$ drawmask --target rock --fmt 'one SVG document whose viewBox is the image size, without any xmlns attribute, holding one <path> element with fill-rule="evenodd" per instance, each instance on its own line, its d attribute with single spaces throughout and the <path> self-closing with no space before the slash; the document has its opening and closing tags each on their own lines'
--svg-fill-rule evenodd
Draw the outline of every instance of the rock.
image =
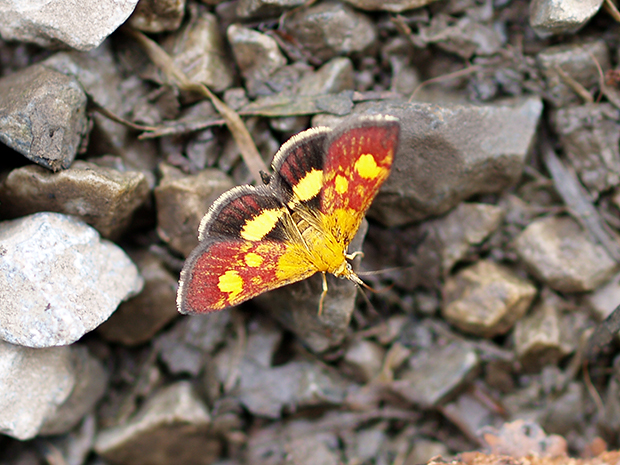
<svg viewBox="0 0 620 465">
<path fill-rule="evenodd" d="M 210 354 L 227 336 L 227 328 L 231 317 L 230 312 L 225 311 L 207 315 L 197 315 L 183 318 L 179 321 L 168 331 L 160 336 L 156 343 L 160 352 L 160 357 L 167 367 L 172 374 L 188 373 L 195 376 L 199 374 L 203 367 L 206 354 Z"/>
<path fill-rule="evenodd" d="M 341 446 L 337 431 L 319 430 L 307 420 L 298 420 L 282 424 L 274 423 L 264 428 L 258 428 L 252 431 L 247 445 L 246 463 L 250 464 L 273 465 L 287 464 L 296 465 L 336 465 L 343 463 L 338 450 Z"/>
<path fill-rule="evenodd" d="M 583 299 L 598 321 L 602 321 L 610 315 L 620 302 L 620 273 L 616 273 L 606 284 L 598 287 L 591 293 L 584 295 Z"/>
<path fill-rule="evenodd" d="M 445 401 L 473 377 L 475 377 L 480 361 L 474 349 L 468 345 L 460 342 L 454 342 L 442 347 L 435 347 L 413 355 L 409 361 L 409 368 L 405 370 L 400 378 L 392 383 L 391 388 L 405 399 L 423 408 L 432 408 Z"/>
<path fill-rule="evenodd" d="M 106 240 L 101 240 L 97 232 L 79 220 L 61 214 L 44 212 L 19 219 L 0 223 L 0 271 L 0 297 L 4 310 L 0 314 L 0 338 L 8 342 L 36 348 L 70 344 L 95 328 L 109 317 L 121 301 L 141 290 L 142 280 L 136 267 L 120 248 Z"/>
<path fill-rule="evenodd" d="M 547 365 L 556 365 L 561 359 L 572 351 L 572 345 L 566 343 L 567 334 L 563 330 L 560 312 L 552 299 L 545 299 L 533 308 L 531 313 L 517 322 L 515 326 L 514 341 L 516 353 L 525 371 L 532 372 L 538 371 Z"/>
<path fill-rule="evenodd" d="M 400 144 L 390 176 L 383 185 L 369 212 L 369 216 L 388 226 L 398 226 L 423 219 L 432 215 L 441 215 L 474 194 L 498 192 L 514 184 L 521 176 L 526 156 L 533 142 L 542 109 L 542 102 L 537 98 L 528 97 L 490 105 L 457 104 L 441 106 L 435 104 L 394 101 L 368 102 L 356 105 L 354 114 L 386 114 L 398 117 L 401 122 L 401 137 Z"/>
<path fill-rule="evenodd" d="M 246 357 L 239 366 L 239 398 L 242 404 L 253 414 L 261 417 L 274 418 L 280 418 L 282 410 L 293 411 L 299 408 L 326 405 L 340 405 L 344 400 L 348 383 L 335 372 L 327 369 L 321 364 L 307 361 L 293 361 L 281 366 L 271 367 L 261 366 Z"/>
<path fill-rule="evenodd" d="M 346 456 L 348 463 L 370 463 L 381 454 L 383 448 L 388 439 L 384 425 L 375 425 L 371 427 L 357 430 L 355 435 L 342 435 L 342 439 L 345 445 Z"/>
<path fill-rule="evenodd" d="M 75 79 L 38 65 L 34 65 L 0 79 L 0 140 L 32 161 L 53 171 L 69 168 L 76 155 L 82 139 L 88 132 L 88 122 L 86 112 L 87 97 Z"/>
<path fill-rule="evenodd" d="M 234 76 L 231 62 L 226 59 L 228 52 L 225 48 L 217 17 L 209 12 L 203 7 L 190 7 L 190 20 L 184 27 L 167 42 L 170 46 L 171 54 L 175 65 L 182 70 L 190 81 L 203 83 L 216 92 L 221 92 L 232 85 Z"/>
<path fill-rule="evenodd" d="M 404 11 L 423 7 L 437 0 L 393 0 L 389 2 L 385 2 L 382 0 L 344 0 L 348 3 L 359 9 L 373 11 L 387 11 L 393 13 L 400 13 Z"/>
<path fill-rule="evenodd" d="M 309 349 L 316 353 L 321 353 L 337 346 L 342 342 L 347 334 L 352 313 L 355 307 L 355 300 L 358 290 L 355 284 L 347 280 L 340 280 L 331 275 L 327 274 L 328 291 L 325 297 L 322 314 L 318 315 L 319 303 L 322 292 L 322 278 L 319 273 L 307 279 L 260 295 L 252 300 L 258 307 L 263 309 L 284 326 L 297 335 Z M 361 250 L 361 246 L 369 224 L 365 220 L 349 246 L 349 252 Z"/>
<path fill-rule="evenodd" d="M 93 411 L 97 402 L 104 396 L 108 387 L 108 374 L 100 362 L 89 353 L 86 347 L 74 345 L 71 346 L 72 358 L 71 362 L 75 380 L 70 395 L 51 416 L 46 417 L 39 434 L 44 435 L 57 435 L 65 433 L 74 428 L 86 414 Z"/>
<path fill-rule="evenodd" d="M 185 0 L 143 0 L 138 3 L 135 10 L 127 22 L 133 28 L 148 33 L 159 33 L 167 31 L 175 31 L 180 27 L 185 11 Z"/>
<path fill-rule="evenodd" d="M 56 434 L 65 433 L 75 426 L 80 419 L 91 410 L 107 388 L 107 376 L 101 364 L 96 360 L 82 347 L 68 346 L 43 349 L 35 349 L 14 345 L 0 340 L 0 429 L 2 433 L 21 440 L 31 439 L 38 434 Z"/>
<path fill-rule="evenodd" d="M 280 50 L 275 40 L 267 35 L 237 24 L 231 24 L 227 30 L 227 37 L 233 52 L 236 63 L 245 81 L 246 87 L 250 95 L 254 96 L 260 93 L 260 89 L 267 80 L 278 70 L 286 65 L 286 59 Z"/>
<path fill-rule="evenodd" d="M 263 318 L 256 318 L 251 321 L 248 328 L 248 335 L 246 349 L 246 357 L 264 367 L 271 367 L 274 355 L 281 343 L 283 335 L 281 329 L 271 319 Z"/>
<path fill-rule="evenodd" d="M 118 60 L 123 58 L 113 53 L 107 42 L 89 53 L 69 52 L 56 53 L 42 62 L 44 66 L 75 78 L 95 103 L 120 117 L 139 122 L 141 117 L 153 126 L 163 119 L 160 113 L 162 105 L 155 106 L 148 101 L 151 88 L 138 78 L 136 74 L 131 74 L 126 78 L 121 77 Z M 151 188 L 155 185 L 153 172 L 159 159 L 158 148 L 152 140 L 136 141 L 135 134 L 124 125 L 120 124 L 97 112 L 91 112 L 91 116 L 94 124 L 89 143 L 88 151 L 91 157 L 98 155 L 108 156 L 112 154 L 122 158 L 126 170 L 140 170 L 146 176 Z M 150 110 L 149 118 L 145 118 L 145 106 Z M 145 62 L 139 67 L 141 71 L 147 66 Z M 132 56 L 132 63 L 139 60 Z M 128 47 L 123 51 L 134 50 Z"/>
<path fill-rule="evenodd" d="M 585 25 L 599 10 L 604 0 L 533 0 L 530 5 L 530 24 L 536 33 L 543 38 L 551 35 L 575 33 Z"/>
<path fill-rule="evenodd" d="M 62 44 L 81 51 L 87 51 L 97 47 L 130 16 L 139 0 L 88 0 L 78 3 L 72 0 L 62 0 L 42 3 L 16 3 L 10 0 L 1 0 L 0 5 L 0 34 L 4 40 L 8 41 L 12 40 L 26 42 L 33 42 L 43 47 L 51 48 Z"/>
<path fill-rule="evenodd" d="M 584 403 L 585 387 L 582 382 L 572 381 L 568 385 L 565 391 L 560 395 L 556 395 L 545 404 L 546 408 L 540 420 L 541 425 L 547 433 L 561 435 L 565 437 L 570 437 L 568 435 L 582 430 L 585 422 L 586 414 L 586 404 Z"/>
<path fill-rule="evenodd" d="M 283 23 L 284 29 L 303 48 L 303 52 L 317 61 L 324 62 L 338 55 L 344 55 L 356 52 L 362 52 L 376 40 L 377 34 L 374 24 L 365 14 L 357 12 L 348 6 L 332 1 L 328 1 L 295 11 L 285 18 Z"/>
<path fill-rule="evenodd" d="M 345 373 L 350 373 L 356 379 L 363 383 L 368 382 L 378 375 L 382 367 L 385 351 L 381 345 L 365 339 L 357 339 L 350 344 L 345 353 L 342 362 L 342 368 Z"/>
<path fill-rule="evenodd" d="M 239 18 L 245 18 L 278 16 L 282 13 L 293 8 L 298 7 L 304 4 L 304 0 L 239 0 L 236 5 L 236 13 Z"/>
<path fill-rule="evenodd" d="M 582 292 L 594 290 L 605 282 L 609 280 L 618 269 L 618 265 L 612 260 L 602 246 L 592 241 L 576 221 L 568 217 L 549 217 L 532 222 L 517 238 L 515 244 L 516 250 L 520 258 L 535 276 L 554 290 L 561 292 Z"/>
<path fill-rule="evenodd" d="M 179 170 L 167 164 L 161 164 L 160 169 L 163 174 L 159 184 L 155 189 L 155 196 L 158 222 L 157 231 L 160 237 L 173 249 L 186 256 L 198 245 L 198 227 L 202 218 L 206 213 L 211 204 L 224 192 L 232 188 L 233 184 L 229 177 L 220 171 L 213 169 L 204 170 L 194 175 L 186 175 Z"/>
<path fill-rule="evenodd" d="M 564 153 L 577 173 L 581 181 L 595 198 L 602 192 L 610 190 L 620 184 L 620 111 L 609 103 L 603 103 L 569 107 L 560 109 L 552 113 L 552 121 L 555 132 L 559 135 Z"/>
<path fill-rule="evenodd" d="M 129 225 L 136 209 L 146 202 L 150 193 L 147 180 L 143 173 L 135 171 L 121 172 L 113 169 L 101 167 L 93 163 L 77 160 L 69 169 L 54 173 L 34 164 L 12 170 L 0 185 L 0 213 L 9 219 L 42 211 L 56 212 L 75 216 L 94 227 L 104 238 L 118 238 Z"/>
<path fill-rule="evenodd" d="M 449 456 L 449 449 L 441 442 L 425 439 L 418 439 L 413 445 L 404 463 L 406 465 L 412 465 L 430 462 L 434 457 L 443 456 Z"/>
<path fill-rule="evenodd" d="M 46 442 L 58 451 L 61 455 L 66 465 L 82 465 L 87 462 L 87 458 L 92 452 L 97 424 L 94 413 L 85 416 L 79 425 L 64 435 L 51 438 L 46 438 Z"/>
<path fill-rule="evenodd" d="M 431 241 L 438 241 L 438 251 L 441 256 L 441 268 L 444 275 L 448 274 L 454 265 L 464 258 L 472 245 L 480 244 L 493 232 L 498 228 L 504 216 L 504 212 L 501 207 L 489 204 L 471 203 L 462 203 L 444 217 L 439 219 L 428 221 L 425 228 L 429 235 Z M 421 249 L 425 244 L 420 244 Z"/>
<path fill-rule="evenodd" d="M 581 103 L 581 99 L 561 75 L 558 68 L 587 89 L 599 86 L 600 72 L 605 73 L 611 68 L 608 48 L 604 40 L 592 41 L 592 42 L 553 46 L 544 50 L 537 55 L 537 62 L 545 79 L 547 91 L 545 96 L 554 107 L 565 107 L 577 103 Z"/>
<path fill-rule="evenodd" d="M 137 265 L 144 280 L 144 288 L 140 294 L 122 303 L 109 319 L 98 328 L 99 334 L 109 341 L 131 346 L 147 342 L 161 329 L 178 316 L 176 305 L 176 292 L 178 284 L 178 277 L 171 274 L 158 257 L 147 251 L 132 253 L 132 258 Z"/>
<path fill-rule="evenodd" d="M 333 447 L 329 447 L 325 442 L 315 437 L 301 438 L 291 441 L 285 445 L 286 461 L 293 465 L 338 465 L 342 463 Z"/>
<path fill-rule="evenodd" d="M 121 465 L 145 465 L 171 463 L 182 465 L 209 465 L 219 456 L 221 447 L 220 440 L 209 434 L 211 418 L 208 409 L 193 391 L 189 382 L 182 381 L 165 388 L 151 396 L 134 416 L 123 424 L 101 430 L 98 434 L 95 444 L 95 451 L 106 460 Z"/>
<path fill-rule="evenodd" d="M 434 44 L 447 51 L 456 54 L 465 59 L 469 59 L 475 55 L 479 56 L 492 55 L 498 52 L 504 44 L 505 38 L 498 30 L 491 25 L 487 25 L 472 19 L 468 14 L 455 21 L 453 17 L 440 13 L 432 17 L 429 25 L 420 26 L 419 31 L 414 37 L 423 44 Z"/>
<path fill-rule="evenodd" d="M 495 408 L 486 402 L 473 392 L 464 392 L 453 401 L 441 407 L 441 413 L 464 433 L 468 437 L 476 437 L 477 433 L 485 426 L 492 424 L 497 424 L 503 421 L 503 419 Z"/>
<path fill-rule="evenodd" d="M 353 62 L 347 57 L 337 57 L 328 61 L 324 64 L 315 72 L 306 74 L 301 80 L 299 84 L 299 89 L 300 95 L 316 95 L 333 93 L 337 93 L 354 87 Z"/>
<path fill-rule="evenodd" d="M 524 279 L 517 276 L 510 270 L 491 261 L 481 260 L 473 265 L 461 270 L 455 275 L 448 278 L 443 289 L 443 299 L 442 314 L 449 322 L 465 332 L 486 338 L 490 338 L 505 333 L 510 330 L 516 321 L 525 315 L 537 293 L 535 286 Z"/>
</svg>

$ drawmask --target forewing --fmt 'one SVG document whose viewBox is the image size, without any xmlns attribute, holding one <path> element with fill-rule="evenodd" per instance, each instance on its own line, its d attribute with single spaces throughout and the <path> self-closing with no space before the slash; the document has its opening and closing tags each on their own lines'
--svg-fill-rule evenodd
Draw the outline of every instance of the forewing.
<svg viewBox="0 0 620 465">
<path fill-rule="evenodd" d="M 202 313 L 216 311 L 245 301 L 268 290 L 301 280 L 315 273 L 316 269 L 309 261 L 307 252 L 295 229 L 291 227 L 290 211 L 274 196 L 270 187 L 241 186 L 225 193 L 215 202 L 203 219 L 199 231 L 200 243 L 187 259 L 181 274 L 177 302 L 180 313 Z"/>
<path fill-rule="evenodd" d="M 325 161 L 323 169 L 323 189 L 321 195 L 321 211 L 324 215 L 325 228 L 342 244 L 346 247 L 355 235 L 365 214 L 382 184 L 389 175 L 395 153 L 398 146 L 400 126 L 398 119 L 388 116 L 373 116 L 358 119 L 333 131 L 327 140 Z"/>
</svg>

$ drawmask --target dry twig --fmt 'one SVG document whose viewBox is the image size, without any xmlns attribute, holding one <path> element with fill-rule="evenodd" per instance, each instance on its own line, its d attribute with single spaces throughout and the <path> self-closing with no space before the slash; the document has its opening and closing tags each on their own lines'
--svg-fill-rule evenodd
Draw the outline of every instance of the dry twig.
<svg viewBox="0 0 620 465">
<path fill-rule="evenodd" d="M 161 69 L 171 85 L 186 91 L 196 92 L 209 98 L 216 109 L 224 119 L 241 153 L 243 159 L 248 169 L 257 183 L 262 183 L 260 172 L 267 172 L 268 168 L 262 159 L 248 130 L 238 114 L 229 107 L 216 96 L 202 83 L 191 82 L 180 69 L 175 66 L 171 57 L 155 42 L 142 33 L 132 29 L 125 30 L 138 41 L 155 65 Z"/>
</svg>

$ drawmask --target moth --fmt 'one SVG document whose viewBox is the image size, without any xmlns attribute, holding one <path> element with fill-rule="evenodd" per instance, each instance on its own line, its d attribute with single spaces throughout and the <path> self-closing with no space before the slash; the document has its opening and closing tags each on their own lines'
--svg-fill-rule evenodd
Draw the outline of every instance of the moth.
<svg viewBox="0 0 620 465">
<path fill-rule="evenodd" d="M 263 185 L 256 186 L 246 185 L 233 188 L 220 196 L 202 219 L 199 229 L 199 244 L 188 257 L 181 273 L 177 297 L 178 310 L 185 314 L 208 313 L 237 305 L 267 291 L 308 278 L 318 272 L 323 274 L 323 290 L 319 306 L 320 313 L 327 288 L 326 273 L 363 285 L 348 261 L 356 255 L 348 253 L 348 247 L 380 187 L 389 175 L 399 141 L 400 121 L 392 116 L 364 116 L 350 120 L 335 128 L 317 127 L 299 133 L 284 143 L 274 157 L 272 164 L 273 174 L 265 177 Z"/>
</svg>

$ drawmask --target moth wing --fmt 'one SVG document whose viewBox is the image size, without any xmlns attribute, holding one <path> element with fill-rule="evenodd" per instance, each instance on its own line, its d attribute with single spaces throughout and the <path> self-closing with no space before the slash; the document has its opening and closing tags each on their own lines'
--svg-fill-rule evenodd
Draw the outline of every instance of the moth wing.
<svg viewBox="0 0 620 465">
<path fill-rule="evenodd" d="M 323 184 L 320 196 L 320 209 L 324 217 L 324 227 L 346 248 L 357 232 L 364 216 L 378 192 L 379 188 L 389 175 L 395 153 L 398 147 L 400 127 L 399 119 L 389 116 L 370 116 L 360 118 L 349 124 L 336 129 L 330 134 L 326 142 L 326 152 L 323 170 Z"/>
<path fill-rule="evenodd" d="M 205 313 L 222 310 L 227 307 L 237 305 L 262 293 L 306 278 L 317 272 L 311 265 L 305 266 L 305 252 L 295 243 L 270 240 L 255 242 L 237 239 L 209 238 L 203 240 L 189 256 L 181 273 L 177 302 L 179 311 L 185 314 Z"/>
<path fill-rule="evenodd" d="M 240 186 L 225 193 L 214 203 L 202 221 L 199 230 L 200 243 L 187 259 L 182 271 L 177 298 L 178 309 L 182 313 L 203 313 L 215 311 L 241 303 L 266 291 L 307 278 L 316 272 L 316 268 L 312 265 L 303 242 L 292 225 L 289 210 L 277 199 L 269 186 Z"/>
</svg>

